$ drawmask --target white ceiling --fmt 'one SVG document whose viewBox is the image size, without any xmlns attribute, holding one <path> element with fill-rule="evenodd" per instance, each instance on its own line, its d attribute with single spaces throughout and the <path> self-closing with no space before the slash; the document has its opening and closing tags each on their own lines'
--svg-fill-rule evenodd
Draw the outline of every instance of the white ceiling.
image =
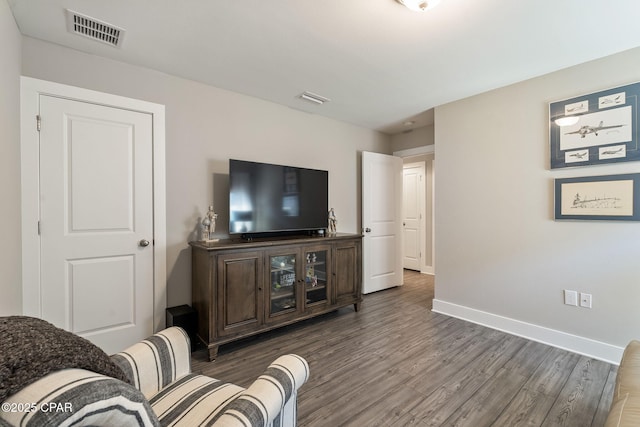
<svg viewBox="0 0 640 427">
<path fill-rule="evenodd" d="M 422 14 L 410 11 L 392 0 L 8 0 L 22 34 L 86 52 L 150 68 L 280 104 L 388 133 L 396 133 L 406 129 L 402 122 L 415 119 L 414 128 L 433 122 L 432 107 L 635 47 L 640 46 L 640 2 L 636 0 L 444 0 L 437 8 Z M 122 48 L 115 48 L 66 32 L 65 7 L 126 29 Z M 297 98 L 305 90 L 332 99 L 320 107 Z"/>
</svg>

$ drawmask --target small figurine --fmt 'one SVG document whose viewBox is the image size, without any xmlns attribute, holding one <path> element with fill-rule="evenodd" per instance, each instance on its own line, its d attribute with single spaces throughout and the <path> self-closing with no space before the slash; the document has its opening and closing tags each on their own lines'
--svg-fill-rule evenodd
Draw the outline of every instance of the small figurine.
<svg viewBox="0 0 640 427">
<path fill-rule="evenodd" d="M 335 215 L 334 208 L 329 209 L 328 218 L 329 233 L 336 233 L 337 227 L 337 220 Z"/>
<path fill-rule="evenodd" d="M 219 239 L 213 239 L 213 235 L 215 230 L 216 224 L 216 220 L 218 215 L 213 211 L 213 206 L 209 206 L 208 211 L 202 221 L 202 241 L 208 242 L 217 241 Z"/>
</svg>

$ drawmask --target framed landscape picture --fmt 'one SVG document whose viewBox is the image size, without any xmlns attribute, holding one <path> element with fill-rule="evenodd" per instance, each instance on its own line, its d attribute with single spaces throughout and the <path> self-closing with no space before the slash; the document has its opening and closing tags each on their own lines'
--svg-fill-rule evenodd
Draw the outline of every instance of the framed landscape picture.
<svg viewBox="0 0 640 427">
<path fill-rule="evenodd" d="M 551 103 L 549 105 L 550 153 L 550 169 L 640 160 L 638 117 L 638 105 L 640 93 L 640 82 Z"/>
<path fill-rule="evenodd" d="M 555 219 L 584 220 L 640 221 L 640 174 L 623 174 L 615 175 L 555 179 Z"/>
</svg>

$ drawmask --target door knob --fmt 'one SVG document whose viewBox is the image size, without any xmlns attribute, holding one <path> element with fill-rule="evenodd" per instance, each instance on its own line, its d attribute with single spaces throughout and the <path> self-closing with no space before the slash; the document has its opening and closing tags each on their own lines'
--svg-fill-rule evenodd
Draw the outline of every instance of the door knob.
<svg viewBox="0 0 640 427">
<path fill-rule="evenodd" d="M 144 247 L 145 247 L 149 246 L 150 242 L 148 240 L 144 239 L 143 239 L 139 241 L 139 246 Z"/>
<path fill-rule="evenodd" d="M 371 229 L 367 227 L 366 229 L 365 227 L 365 232 L 368 233 L 372 232 L 371 231 Z"/>
</svg>

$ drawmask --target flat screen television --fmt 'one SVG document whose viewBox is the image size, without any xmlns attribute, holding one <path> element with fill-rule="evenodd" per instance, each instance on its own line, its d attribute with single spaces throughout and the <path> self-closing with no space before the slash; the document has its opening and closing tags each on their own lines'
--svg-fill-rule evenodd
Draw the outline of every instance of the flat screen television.
<svg viewBox="0 0 640 427">
<path fill-rule="evenodd" d="M 242 234 L 244 238 L 258 235 L 291 234 L 295 233 L 306 234 L 327 229 L 328 197 L 328 171 L 231 159 L 229 163 L 229 231 L 231 235 Z"/>
</svg>

